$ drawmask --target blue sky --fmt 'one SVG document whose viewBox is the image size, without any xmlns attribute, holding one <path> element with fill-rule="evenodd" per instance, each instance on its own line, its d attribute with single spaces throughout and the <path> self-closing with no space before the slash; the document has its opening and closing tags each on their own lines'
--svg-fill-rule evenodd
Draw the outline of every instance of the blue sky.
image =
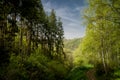
<svg viewBox="0 0 120 80">
<path fill-rule="evenodd" d="M 64 31 L 64 37 L 68 39 L 83 37 L 85 34 L 85 28 L 83 24 L 81 23 L 83 23 L 83 19 L 82 19 L 84 7 L 86 6 L 85 0 L 42 0 L 43 5 L 46 12 L 49 13 L 50 13 L 52 8 L 53 9 L 55 10 L 57 16 L 62 18 L 63 25 Z"/>
</svg>

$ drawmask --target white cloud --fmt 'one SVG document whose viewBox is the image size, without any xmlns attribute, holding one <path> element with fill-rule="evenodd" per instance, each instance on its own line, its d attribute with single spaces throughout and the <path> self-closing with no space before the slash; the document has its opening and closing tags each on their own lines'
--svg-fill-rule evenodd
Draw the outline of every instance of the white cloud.
<svg viewBox="0 0 120 80">
<path fill-rule="evenodd" d="M 54 5 L 49 1 L 45 3 L 43 3 L 45 11 L 49 13 L 51 12 L 51 9 L 55 9 L 56 14 L 57 16 L 62 18 L 63 25 L 65 36 L 64 34 L 65 38 L 70 38 L 83 37 L 85 33 L 84 34 L 85 30 L 85 27 L 81 27 L 84 25 L 81 24 L 82 20 L 80 14 L 80 13 L 83 9 L 83 7 L 79 7 L 79 6 L 74 8 L 74 10 L 73 10 L 69 7 L 65 6 L 67 7 L 63 6 L 65 7 L 58 7 L 58 6 L 54 4 Z"/>
</svg>

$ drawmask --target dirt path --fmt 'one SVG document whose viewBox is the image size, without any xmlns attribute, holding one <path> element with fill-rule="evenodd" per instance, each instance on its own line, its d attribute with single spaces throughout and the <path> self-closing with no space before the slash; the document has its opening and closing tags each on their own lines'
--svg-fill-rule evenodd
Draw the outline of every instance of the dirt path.
<svg viewBox="0 0 120 80">
<path fill-rule="evenodd" d="M 96 80 L 95 76 L 94 73 L 95 75 L 95 70 L 94 69 L 90 69 L 90 70 L 86 72 L 86 75 L 89 80 Z"/>
</svg>

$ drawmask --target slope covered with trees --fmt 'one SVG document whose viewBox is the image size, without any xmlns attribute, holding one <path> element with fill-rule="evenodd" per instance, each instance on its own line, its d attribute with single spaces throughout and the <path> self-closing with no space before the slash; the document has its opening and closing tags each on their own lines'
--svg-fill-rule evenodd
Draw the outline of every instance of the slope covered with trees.
<svg viewBox="0 0 120 80">
<path fill-rule="evenodd" d="M 77 48 L 78 48 L 79 45 L 82 39 L 83 38 L 76 38 L 72 39 L 64 39 L 64 48 L 69 49 L 73 51 Z"/>
</svg>

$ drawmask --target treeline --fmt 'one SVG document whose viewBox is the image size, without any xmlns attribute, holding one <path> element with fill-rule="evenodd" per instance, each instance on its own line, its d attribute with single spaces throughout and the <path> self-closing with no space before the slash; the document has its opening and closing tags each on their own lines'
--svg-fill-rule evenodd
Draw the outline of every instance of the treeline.
<svg viewBox="0 0 120 80">
<path fill-rule="evenodd" d="M 87 63 L 89 64 L 93 64 L 95 68 L 96 75 L 98 79 L 96 80 L 118 80 L 120 77 L 119 73 L 120 69 L 120 0 L 88 0 L 88 6 L 86 10 L 85 9 L 84 17 L 86 21 L 87 26 L 86 30 L 86 34 L 81 43 L 78 50 L 77 50 L 76 54 L 77 54 L 75 58 L 75 63 L 79 61 L 79 65 L 83 65 Z M 80 53 L 82 54 L 79 54 Z M 79 56 L 81 57 L 78 57 Z"/>
<path fill-rule="evenodd" d="M 56 15 L 54 10 L 51 10 L 50 16 L 46 14 L 41 2 L 41 0 L 0 0 L 0 78 L 1 80 L 24 80 L 24 79 L 31 80 L 40 80 L 39 78 L 43 78 L 42 80 L 46 80 L 45 75 L 47 75 L 47 73 L 50 73 L 51 75 L 58 74 L 56 73 L 51 74 L 53 69 L 54 69 L 52 64 L 56 64 L 58 63 L 62 65 L 62 60 L 64 60 L 65 55 L 63 49 L 63 38 L 64 33 L 62 25 L 61 18 L 58 18 Z M 42 66 L 38 65 L 40 64 L 45 67 L 47 68 L 45 69 L 40 67 Z M 51 71 L 49 70 L 46 71 L 46 69 L 50 69 L 48 68 L 52 69 Z M 27 75 L 27 77 L 26 77 L 24 73 L 28 74 Z M 44 58 L 47 58 L 47 60 L 44 60 Z M 33 62 L 30 62 L 31 58 Z M 45 76 L 42 76 L 42 72 L 43 74 Z M 23 79 L 21 79 L 21 77 L 24 77 Z M 54 60 L 57 60 L 55 63 Z M 51 61 L 51 64 L 48 62 Z M 12 74 L 10 77 L 10 73 Z M 39 57 L 39 58 L 37 57 L 38 55 Z M 41 63 L 40 61 L 41 59 Z"/>
</svg>

